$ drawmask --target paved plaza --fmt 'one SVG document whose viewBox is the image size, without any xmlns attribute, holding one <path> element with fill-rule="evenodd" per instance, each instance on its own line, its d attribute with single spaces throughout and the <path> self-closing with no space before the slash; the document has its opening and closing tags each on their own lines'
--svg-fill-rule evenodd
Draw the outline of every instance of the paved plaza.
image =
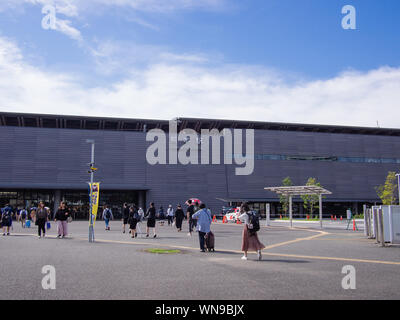
<svg viewBox="0 0 400 320">
<path fill-rule="evenodd" d="M 318 222 L 294 222 L 294 228 L 289 228 L 288 222 L 272 221 L 269 227 L 263 226 L 258 236 L 265 245 L 262 261 L 257 261 L 255 253 L 250 253 L 248 262 L 241 260 L 241 239 L 242 225 L 215 223 L 211 226 L 216 238 L 216 252 L 200 253 L 197 232 L 191 238 L 187 234 L 187 222 L 184 222 L 184 230 L 178 234 L 175 227 L 157 225 L 157 238 L 146 238 L 141 233 L 137 239 L 131 239 L 128 233 L 122 235 L 120 221 L 111 221 L 111 231 L 104 231 L 104 221 L 97 221 L 95 227 L 96 243 L 88 243 L 88 223 L 84 221 L 74 221 L 69 226 L 70 236 L 66 239 L 57 239 L 54 222 L 45 239 L 38 239 L 35 226 L 30 229 L 23 229 L 15 221 L 12 235 L 0 237 L 0 246 L 2 254 L 0 292 L 0 299 L 197 299 L 267 299 L 400 299 L 400 247 L 395 245 L 382 248 L 372 239 L 366 239 L 362 231 L 362 223 L 358 223 L 359 231 L 346 230 L 346 221 L 324 221 L 324 229 L 320 231 Z M 41 272 L 43 265 L 53 265 L 56 271 L 56 290 L 43 290 L 41 283 L 44 276 Z M 344 275 L 341 268 L 346 265 L 353 265 L 356 271 L 356 289 L 344 290 L 341 285 Z M 146 252 L 148 248 L 179 249 L 182 253 L 172 254 L 157 254 Z"/>
</svg>

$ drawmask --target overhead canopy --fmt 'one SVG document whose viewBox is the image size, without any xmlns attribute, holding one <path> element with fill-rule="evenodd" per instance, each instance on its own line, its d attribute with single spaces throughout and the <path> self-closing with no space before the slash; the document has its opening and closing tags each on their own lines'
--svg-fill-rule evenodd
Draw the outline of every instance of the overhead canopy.
<svg viewBox="0 0 400 320">
<path fill-rule="evenodd" d="M 288 196 L 289 198 L 289 206 L 290 224 L 291 228 L 293 226 L 292 205 L 292 197 L 299 195 L 318 195 L 319 199 L 319 214 L 320 226 L 322 229 L 322 194 L 331 194 L 333 193 L 319 186 L 312 185 L 306 186 L 294 186 L 272 187 L 267 187 L 263 189 L 274 192 L 278 194 Z"/>
<path fill-rule="evenodd" d="M 309 186 L 295 186 L 273 187 L 267 187 L 263 189 L 274 192 L 278 194 L 289 196 L 302 195 L 318 195 L 327 194 L 331 194 L 333 193 L 324 188 L 317 186 L 311 185 Z"/>
</svg>

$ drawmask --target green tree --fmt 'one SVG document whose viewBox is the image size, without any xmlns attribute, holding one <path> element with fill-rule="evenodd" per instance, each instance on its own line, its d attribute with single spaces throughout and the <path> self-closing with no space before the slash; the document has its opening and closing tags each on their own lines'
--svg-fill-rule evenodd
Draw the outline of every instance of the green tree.
<svg viewBox="0 0 400 320">
<path fill-rule="evenodd" d="M 388 174 L 384 185 L 381 185 L 375 188 L 378 196 L 379 196 L 382 201 L 383 205 L 387 205 L 396 204 L 397 194 L 397 187 L 398 189 L 396 178 L 396 173 L 391 171 Z"/>
<path fill-rule="evenodd" d="M 281 203 L 284 214 L 285 218 L 286 217 L 289 209 L 289 196 L 280 195 L 280 203 Z M 291 177 L 287 177 L 282 180 L 282 186 L 292 186 L 293 184 L 290 178 Z"/>
<path fill-rule="evenodd" d="M 319 202 L 319 196 L 317 195 L 302 195 L 301 198 L 303 201 L 303 206 L 309 213 L 312 216 L 314 209 L 319 208 L 319 205 L 317 205 Z M 307 182 L 306 185 L 309 186 L 317 186 L 321 187 L 321 183 L 317 182 L 315 178 L 312 178 L 310 177 Z"/>
</svg>

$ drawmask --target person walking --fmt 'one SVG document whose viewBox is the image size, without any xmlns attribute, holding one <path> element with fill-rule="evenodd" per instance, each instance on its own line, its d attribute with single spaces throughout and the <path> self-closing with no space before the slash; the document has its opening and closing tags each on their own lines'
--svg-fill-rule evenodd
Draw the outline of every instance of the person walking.
<svg viewBox="0 0 400 320">
<path fill-rule="evenodd" d="M 156 211 L 153 201 L 152 203 L 151 201 L 150 206 L 147 211 L 145 216 L 149 218 L 147 220 L 146 237 L 149 237 L 149 234 L 150 228 L 153 228 L 154 232 L 153 238 L 156 238 L 156 230 L 155 226 L 156 222 Z"/>
<path fill-rule="evenodd" d="M 129 212 L 130 234 L 131 233 L 131 238 L 136 238 L 137 236 L 136 228 L 138 223 L 140 220 L 140 216 L 138 213 L 137 207 L 134 205 L 130 207 Z"/>
<path fill-rule="evenodd" d="M 126 225 L 128 224 L 128 220 L 130 215 L 130 208 L 129 208 L 127 203 L 125 203 L 123 204 L 122 215 L 122 233 L 125 233 L 126 231 Z"/>
<path fill-rule="evenodd" d="M 206 207 L 204 203 L 202 203 L 199 208 L 197 212 L 193 214 L 192 219 L 196 219 L 197 223 L 196 229 L 198 232 L 199 236 L 200 250 L 201 252 L 205 252 L 205 235 L 210 232 L 210 228 L 212 221 L 211 215 L 209 211 Z"/>
<path fill-rule="evenodd" d="M 192 234 L 193 229 L 195 226 L 196 220 L 192 219 L 192 217 L 194 213 L 194 206 L 191 199 L 190 198 L 187 202 L 188 205 L 187 212 L 186 212 L 189 225 L 189 231 L 188 236 L 191 236 Z"/>
<path fill-rule="evenodd" d="M 22 228 L 25 228 L 26 224 L 26 220 L 28 216 L 28 212 L 26 208 L 24 207 L 20 210 L 19 217 L 21 224 Z"/>
<path fill-rule="evenodd" d="M 102 217 L 105 222 L 105 230 L 106 230 L 110 231 L 110 227 L 109 224 L 110 220 L 113 220 L 113 216 L 111 208 L 109 208 L 107 204 L 106 206 L 105 204 L 103 212 Z"/>
<path fill-rule="evenodd" d="M 57 211 L 56 212 L 54 221 L 57 223 L 58 234 L 57 238 L 65 238 L 68 234 L 68 230 L 67 225 L 68 225 L 67 221 L 70 214 L 69 210 L 67 209 L 66 204 L 64 201 L 62 201 Z"/>
<path fill-rule="evenodd" d="M 182 231 L 182 222 L 184 218 L 184 212 L 180 204 L 179 203 L 175 212 L 175 223 L 176 227 L 178 230 L 178 232 Z"/>
<path fill-rule="evenodd" d="M 2 209 L 1 220 L 1 222 L 3 230 L 3 236 L 8 235 L 10 235 L 10 228 L 12 225 L 12 218 L 13 212 L 11 207 L 9 204 L 5 204 L 7 205 Z"/>
<path fill-rule="evenodd" d="M 136 226 L 138 232 L 136 232 L 142 234 L 141 225 L 142 225 L 141 221 L 143 220 L 144 216 L 144 212 L 142 208 L 140 207 L 139 206 L 138 213 L 139 219 Z"/>
<path fill-rule="evenodd" d="M 251 223 L 251 218 L 253 214 L 250 209 L 247 203 L 241 204 L 240 213 L 241 213 L 238 217 L 244 224 L 242 235 L 242 247 L 241 249 L 244 253 L 242 260 L 248 260 L 247 255 L 248 251 L 256 251 L 258 256 L 258 260 L 261 260 L 262 258 L 261 250 L 265 248 L 265 247 L 259 240 L 256 232 L 251 232 L 252 221 Z"/>
<path fill-rule="evenodd" d="M 164 214 L 164 210 L 162 206 L 160 206 L 160 209 L 158 211 L 158 217 L 160 220 L 160 225 L 162 225 L 163 227 L 164 223 L 165 216 Z"/>
<path fill-rule="evenodd" d="M 170 204 L 167 210 L 167 214 L 168 224 L 169 226 L 173 224 L 174 216 L 174 210 L 171 204 Z"/>
<path fill-rule="evenodd" d="M 40 201 L 36 213 L 36 219 L 35 223 L 38 227 L 38 236 L 39 238 L 43 237 L 44 239 L 46 233 L 45 226 L 48 219 L 48 210 L 46 209 L 43 201 Z"/>
</svg>

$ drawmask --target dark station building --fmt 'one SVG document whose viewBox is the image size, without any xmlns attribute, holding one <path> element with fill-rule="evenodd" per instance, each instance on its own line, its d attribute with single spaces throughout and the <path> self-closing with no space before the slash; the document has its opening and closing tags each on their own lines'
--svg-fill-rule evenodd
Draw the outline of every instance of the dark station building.
<svg viewBox="0 0 400 320">
<path fill-rule="evenodd" d="M 156 207 L 180 204 L 193 197 L 201 199 L 217 216 L 228 202 L 250 201 L 255 209 L 265 214 L 265 204 L 270 202 L 272 216 L 280 214 L 282 210 L 276 195 L 266 191 L 263 187 L 280 186 L 284 177 L 290 177 L 294 185 L 304 185 L 309 177 L 313 177 L 332 193 L 324 199 L 323 211 L 325 216 L 333 214 L 344 215 L 348 208 L 360 213 L 363 203 L 380 203 L 374 187 L 384 183 L 388 171 L 400 171 L 400 129 L 281 123 L 208 119 L 179 118 L 178 132 L 188 127 L 198 132 L 202 129 L 255 129 L 254 173 L 246 176 L 235 175 L 236 164 L 195 165 L 169 164 L 150 165 L 146 159 L 146 151 L 151 142 L 146 142 L 146 135 L 149 130 L 157 128 L 168 132 L 168 120 L 123 119 L 115 118 L 13 113 L 0 112 L 0 206 L 9 203 L 14 207 L 32 206 L 42 199 L 52 210 L 60 200 L 64 200 L 75 209 L 76 218 L 87 218 L 90 147 L 86 139 L 95 139 L 95 162 L 98 170 L 95 174 L 95 180 L 100 182 L 100 205 L 107 203 L 118 213 L 123 202 L 135 203 L 145 208 L 150 201 L 155 202 Z M 299 198 L 294 200 L 294 215 L 305 215 Z"/>
</svg>

